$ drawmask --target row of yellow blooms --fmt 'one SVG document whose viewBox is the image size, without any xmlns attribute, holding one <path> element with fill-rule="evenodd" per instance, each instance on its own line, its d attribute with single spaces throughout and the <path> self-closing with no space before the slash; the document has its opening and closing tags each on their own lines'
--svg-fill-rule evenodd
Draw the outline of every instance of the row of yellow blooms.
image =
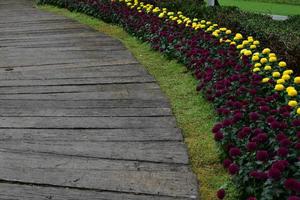
<svg viewBox="0 0 300 200">
<path fill-rule="evenodd" d="M 270 78 L 274 80 L 276 84 L 274 90 L 280 92 L 284 92 L 288 100 L 288 104 L 289 106 L 297 108 L 296 112 L 300 116 L 300 108 L 298 108 L 298 103 L 296 99 L 298 93 L 293 84 L 300 84 L 300 77 L 292 77 L 293 70 L 286 69 L 286 62 L 282 61 L 278 62 L 277 58 L 275 53 L 271 53 L 271 50 L 268 48 L 264 48 L 262 52 L 255 52 L 260 43 L 259 41 L 250 36 L 246 39 L 239 33 L 233 34 L 232 31 L 224 27 L 219 28 L 218 24 L 213 24 L 212 22 L 204 20 L 198 20 L 197 18 L 191 19 L 185 16 L 180 11 L 176 13 L 172 12 L 168 12 L 166 8 L 162 8 L 156 7 L 150 4 L 146 4 L 137 0 L 119 0 L 119 2 L 123 2 L 132 9 L 136 9 L 140 12 L 144 11 L 147 13 L 155 13 L 159 18 L 163 18 L 167 20 L 171 20 L 176 22 L 179 24 L 185 24 L 186 27 L 190 27 L 196 30 L 201 29 L 212 34 L 214 37 L 218 38 L 221 43 L 228 43 L 231 45 L 236 45 L 237 50 L 240 50 L 240 54 L 250 57 L 251 56 L 253 66 L 252 71 L 266 77 L 262 79 L 262 83 L 269 83 Z"/>
</svg>

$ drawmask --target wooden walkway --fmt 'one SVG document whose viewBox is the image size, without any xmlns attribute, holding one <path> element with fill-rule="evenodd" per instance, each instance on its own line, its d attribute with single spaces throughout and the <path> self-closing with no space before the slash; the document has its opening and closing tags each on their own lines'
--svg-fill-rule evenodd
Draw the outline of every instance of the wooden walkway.
<svg viewBox="0 0 300 200">
<path fill-rule="evenodd" d="M 180 132 L 177 127 L 168 102 L 155 81 L 124 47 L 120 42 L 67 18 L 44 12 L 34 8 L 32 0 L 0 0 L 0 200 L 108 200 L 185 199 L 198 199 L 196 179 L 189 167 L 187 151 Z"/>
</svg>

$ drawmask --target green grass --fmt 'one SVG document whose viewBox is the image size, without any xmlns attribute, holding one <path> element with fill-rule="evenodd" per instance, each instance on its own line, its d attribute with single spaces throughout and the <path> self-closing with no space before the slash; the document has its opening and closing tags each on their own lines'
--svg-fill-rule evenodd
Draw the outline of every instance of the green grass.
<svg viewBox="0 0 300 200">
<path fill-rule="evenodd" d="M 186 71 L 185 67 L 173 60 L 169 60 L 157 52 L 152 51 L 148 45 L 139 41 L 125 32 L 122 28 L 105 23 L 99 20 L 80 13 L 72 13 L 64 9 L 60 9 L 50 6 L 42 6 L 41 9 L 63 15 L 76 20 L 119 40 L 129 49 L 140 63 L 155 77 L 163 91 L 169 99 L 179 127 L 182 129 L 188 149 L 192 167 L 197 176 L 200 181 L 200 189 L 201 199 L 206 200 L 211 200 L 216 199 L 215 194 L 216 190 L 226 182 L 228 182 L 229 177 L 221 165 L 218 155 L 218 151 L 212 135 L 211 130 L 216 118 L 215 113 L 211 105 L 197 93 L 195 89 L 197 82 L 193 77 L 191 73 Z M 231 193 L 227 199 L 234 199 L 234 189 L 230 186 Z"/>
<path fill-rule="evenodd" d="M 259 2 L 252 0 L 219 0 L 220 4 L 224 6 L 236 6 L 243 10 L 248 11 L 260 13 L 270 14 L 279 15 L 287 15 L 285 16 L 294 15 L 300 15 L 300 5 L 295 5 L 285 4 L 275 3 Z"/>
<path fill-rule="evenodd" d="M 296 5 L 300 5 L 300 1 L 298 0 L 246 0 L 246 1 L 261 2 L 274 3 L 287 4 Z"/>
</svg>

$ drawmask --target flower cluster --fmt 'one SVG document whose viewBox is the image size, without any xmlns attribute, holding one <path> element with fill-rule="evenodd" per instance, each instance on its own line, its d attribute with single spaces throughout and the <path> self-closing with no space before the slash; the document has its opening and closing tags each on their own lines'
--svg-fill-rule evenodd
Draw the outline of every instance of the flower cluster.
<svg viewBox="0 0 300 200">
<path fill-rule="evenodd" d="M 300 198 L 300 111 L 297 107 L 299 101 L 297 93 L 299 89 L 300 77 L 292 77 L 293 71 L 286 69 L 286 63 L 277 59 L 276 55 L 267 48 L 260 50 L 260 42 L 251 37 L 245 37 L 239 33 L 235 34 L 230 30 L 209 21 L 194 19 L 184 16 L 182 12 L 169 12 L 166 8 L 161 8 L 135 0 L 119 0 L 115 1 L 101 0 L 71 0 L 69 5 L 72 10 L 77 6 L 77 10 L 82 11 L 110 22 L 122 25 L 127 32 L 142 40 L 151 44 L 152 48 L 162 52 L 170 58 L 174 58 L 183 63 L 192 71 L 199 82 L 197 89 L 214 105 L 219 116 L 219 121 L 212 129 L 214 137 L 223 153 L 223 165 L 232 176 L 240 191 L 240 199 L 254 200 L 259 199 L 269 200 L 274 199 L 283 199 L 296 200 Z M 216 193 L 219 199 L 224 199 L 226 190 L 222 189 Z M 63 0 L 42 0 L 47 2 Z"/>
</svg>

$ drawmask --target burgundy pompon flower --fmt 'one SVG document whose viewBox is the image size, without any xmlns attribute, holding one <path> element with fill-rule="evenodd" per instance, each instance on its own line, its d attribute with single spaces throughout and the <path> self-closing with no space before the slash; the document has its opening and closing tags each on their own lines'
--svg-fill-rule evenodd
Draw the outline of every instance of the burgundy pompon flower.
<svg viewBox="0 0 300 200">
<path fill-rule="evenodd" d="M 262 143 L 267 141 L 268 139 L 268 137 L 266 133 L 259 133 L 256 137 L 258 141 Z"/>
<path fill-rule="evenodd" d="M 268 172 L 268 177 L 275 180 L 279 180 L 281 176 L 281 171 L 279 169 L 275 168 L 271 168 Z"/>
<path fill-rule="evenodd" d="M 287 200 L 300 200 L 300 197 L 298 196 L 290 196 L 290 198 L 289 196 Z"/>
<path fill-rule="evenodd" d="M 270 107 L 268 106 L 261 106 L 259 107 L 262 112 L 268 112 L 270 109 Z"/>
<path fill-rule="evenodd" d="M 285 188 L 292 191 L 299 193 L 300 193 L 300 182 L 295 179 L 291 178 L 288 178 L 284 183 Z"/>
<path fill-rule="evenodd" d="M 229 154 L 232 158 L 233 157 L 240 156 L 241 154 L 241 150 L 240 149 L 236 147 L 232 147 L 231 149 L 230 147 Z"/>
<path fill-rule="evenodd" d="M 224 137 L 223 133 L 219 132 L 218 132 L 214 134 L 214 139 L 217 141 L 219 141 L 223 139 Z"/>
<path fill-rule="evenodd" d="M 228 168 L 229 173 L 232 175 L 234 175 L 239 172 L 239 166 L 237 164 L 233 163 L 231 164 L 230 165 Z"/>
<path fill-rule="evenodd" d="M 218 131 L 222 128 L 222 124 L 220 123 L 216 124 L 215 124 L 212 130 L 213 134 L 214 133 L 220 132 Z"/>
<path fill-rule="evenodd" d="M 283 133 L 282 132 L 278 134 L 277 135 L 276 137 L 277 141 L 280 141 L 287 138 L 287 136 Z"/>
<path fill-rule="evenodd" d="M 249 115 L 249 119 L 252 121 L 257 121 L 259 118 L 259 114 L 256 112 L 250 112 Z"/>
<path fill-rule="evenodd" d="M 256 179 L 260 180 L 264 180 L 268 178 L 268 176 L 265 172 L 257 171 L 253 171 L 249 173 L 249 177 L 250 176 Z"/>
<path fill-rule="evenodd" d="M 272 168 L 275 168 L 281 171 L 281 172 L 285 170 L 285 169 L 289 164 L 290 163 L 286 160 L 279 160 L 277 161 L 272 164 Z"/>
<path fill-rule="evenodd" d="M 280 142 L 280 146 L 285 147 L 286 147 L 290 146 L 292 142 L 287 138 L 280 140 L 279 144 Z"/>
<path fill-rule="evenodd" d="M 300 120 L 298 119 L 297 119 L 292 122 L 293 126 L 297 127 L 300 126 Z"/>
<path fill-rule="evenodd" d="M 286 157 L 288 153 L 288 149 L 284 147 L 280 147 L 277 151 L 277 155 L 281 157 Z"/>
<path fill-rule="evenodd" d="M 223 189 L 221 189 L 217 191 L 217 195 L 218 199 L 224 199 L 225 195 L 225 190 Z"/>
<path fill-rule="evenodd" d="M 228 168 L 230 165 L 231 163 L 232 165 L 232 161 L 229 159 L 225 159 L 223 162 L 223 164 L 224 168 Z"/>
<path fill-rule="evenodd" d="M 269 155 L 267 151 L 263 150 L 258 150 L 260 151 L 257 151 L 256 155 L 256 159 L 259 161 L 265 161 L 269 159 Z"/>
<path fill-rule="evenodd" d="M 247 145 L 247 150 L 250 151 L 255 151 L 257 147 L 257 143 L 255 142 L 249 142 Z"/>
</svg>

